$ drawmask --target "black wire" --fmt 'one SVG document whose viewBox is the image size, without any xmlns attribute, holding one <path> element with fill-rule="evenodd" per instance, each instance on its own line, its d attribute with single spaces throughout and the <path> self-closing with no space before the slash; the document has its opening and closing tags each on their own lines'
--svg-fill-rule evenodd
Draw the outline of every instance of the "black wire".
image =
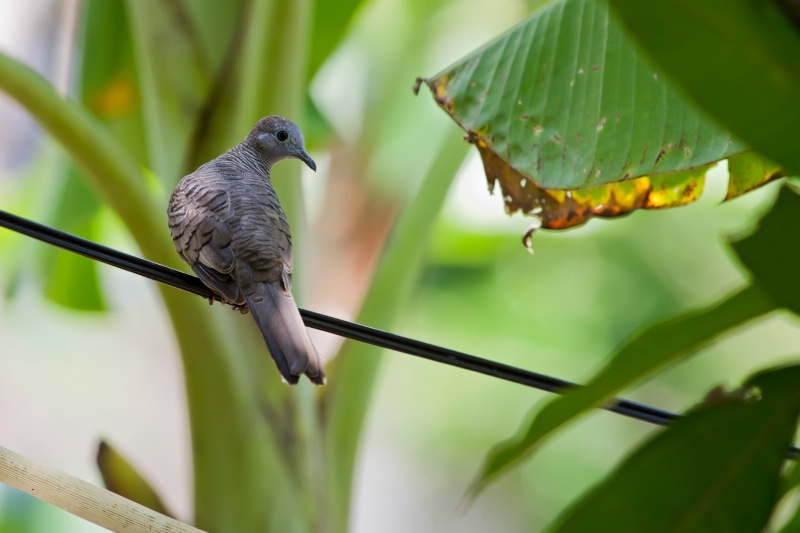
<svg viewBox="0 0 800 533">
<path fill-rule="evenodd" d="M 420 341 L 304 309 L 299 309 L 305 323 L 309 327 L 380 347 L 479 373 L 552 393 L 562 393 L 577 384 Z M 209 289 L 197 278 L 169 267 L 122 252 L 0 210 L 0 226 L 81 255 L 201 296 L 219 301 L 219 297 Z M 615 399 L 601 408 L 621 415 L 657 425 L 666 426 L 678 419 L 680 415 L 648 405 L 623 399 Z M 787 454 L 790 459 L 800 458 L 800 448 L 792 447 Z"/>
</svg>

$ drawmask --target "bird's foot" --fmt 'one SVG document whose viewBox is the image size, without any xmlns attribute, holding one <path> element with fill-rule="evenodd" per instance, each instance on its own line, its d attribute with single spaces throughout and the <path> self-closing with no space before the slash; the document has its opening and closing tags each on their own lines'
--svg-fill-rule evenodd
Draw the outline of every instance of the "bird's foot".
<svg viewBox="0 0 800 533">
<path fill-rule="evenodd" d="M 223 305 L 231 305 L 232 309 L 241 313 L 242 314 L 246 314 L 250 311 L 246 303 L 241 304 L 237 304 L 229 301 L 221 297 L 217 298 L 213 297 L 208 297 L 209 305 L 213 305 L 214 301 L 219 301 Z"/>
</svg>

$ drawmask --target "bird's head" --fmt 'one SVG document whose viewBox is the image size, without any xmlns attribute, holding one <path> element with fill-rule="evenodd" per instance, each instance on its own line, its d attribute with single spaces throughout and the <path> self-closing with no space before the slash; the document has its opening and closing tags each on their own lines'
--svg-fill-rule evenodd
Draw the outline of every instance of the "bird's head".
<svg viewBox="0 0 800 533">
<path fill-rule="evenodd" d="M 285 158 L 297 158 L 307 164 L 312 170 L 316 171 L 316 164 L 306 151 L 304 145 L 304 139 L 302 133 L 296 124 L 285 118 L 278 116 L 269 116 L 259 120 L 248 135 L 247 139 L 256 149 L 267 163 L 271 165 Z"/>
</svg>

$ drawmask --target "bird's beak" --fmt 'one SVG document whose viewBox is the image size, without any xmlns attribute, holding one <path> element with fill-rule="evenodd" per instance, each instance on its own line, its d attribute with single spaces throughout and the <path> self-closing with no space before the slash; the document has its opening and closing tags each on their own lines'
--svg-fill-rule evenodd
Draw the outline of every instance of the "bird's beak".
<svg viewBox="0 0 800 533">
<path fill-rule="evenodd" d="M 299 149 L 296 154 L 296 157 L 302 161 L 310 168 L 314 171 L 317 169 L 316 164 L 310 156 L 304 149 Z"/>
</svg>

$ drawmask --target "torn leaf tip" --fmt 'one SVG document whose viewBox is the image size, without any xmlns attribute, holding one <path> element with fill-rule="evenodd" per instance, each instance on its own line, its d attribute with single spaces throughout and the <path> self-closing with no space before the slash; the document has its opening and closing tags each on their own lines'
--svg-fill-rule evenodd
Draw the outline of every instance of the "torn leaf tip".
<svg viewBox="0 0 800 533">
<path fill-rule="evenodd" d="M 412 88 L 413 91 L 415 96 L 418 95 L 421 86 L 426 80 L 425 78 L 421 77 L 417 77 L 414 84 Z"/>
<path fill-rule="evenodd" d="M 531 244 L 532 238 L 533 233 L 541 227 L 541 223 L 539 222 L 528 227 L 522 238 L 522 242 L 528 252 L 532 255 L 534 255 L 534 251 Z"/>
</svg>

